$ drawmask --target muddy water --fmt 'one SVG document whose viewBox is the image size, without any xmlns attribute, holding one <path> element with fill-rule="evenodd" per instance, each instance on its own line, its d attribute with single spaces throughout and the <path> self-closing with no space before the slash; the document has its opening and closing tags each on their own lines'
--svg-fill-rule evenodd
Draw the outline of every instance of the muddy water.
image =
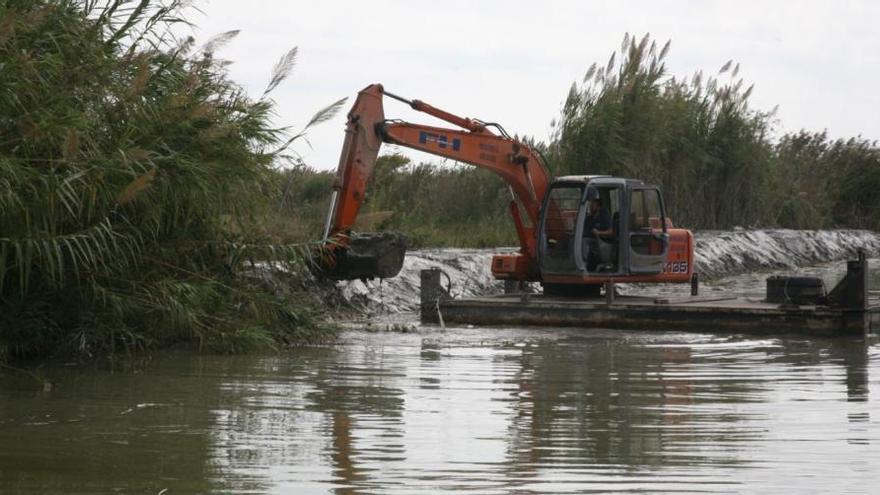
<svg viewBox="0 0 880 495">
<path fill-rule="evenodd" d="M 0 493 L 436 493 L 444 490 L 489 493 L 581 493 L 588 491 L 823 493 L 875 493 L 880 483 L 880 343 L 875 339 L 807 339 L 789 336 L 773 338 L 679 332 L 672 328 L 631 331 L 548 329 L 415 328 L 408 332 L 346 331 L 338 345 L 305 348 L 268 356 L 210 356 L 167 354 L 117 370 L 58 365 L 21 372 L 0 371 Z"/>
</svg>

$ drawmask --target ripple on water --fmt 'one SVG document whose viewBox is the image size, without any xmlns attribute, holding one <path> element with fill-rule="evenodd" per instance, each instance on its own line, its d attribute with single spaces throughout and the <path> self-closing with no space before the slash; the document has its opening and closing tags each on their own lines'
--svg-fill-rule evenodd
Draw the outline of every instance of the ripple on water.
<svg viewBox="0 0 880 495">
<path fill-rule="evenodd" d="M 109 487 L 122 491 L 248 493 L 429 493 L 463 491 L 483 493 L 684 492 L 869 492 L 880 480 L 880 430 L 876 394 L 880 361 L 874 340 L 809 340 L 786 337 L 754 339 L 706 334 L 528 329 L 453 328 L 409 333 L 347 332 L 339 345 L 298 349 L 272 356 L 176 356 L 159 359 L 133 374 L 75 368 L 44 371 L 58 384 L 53 390 L 0 380 L 0 443 L 17 447 L 0 451 L 0 485 L 22 493 L 97 491 Z"/>
</svg>

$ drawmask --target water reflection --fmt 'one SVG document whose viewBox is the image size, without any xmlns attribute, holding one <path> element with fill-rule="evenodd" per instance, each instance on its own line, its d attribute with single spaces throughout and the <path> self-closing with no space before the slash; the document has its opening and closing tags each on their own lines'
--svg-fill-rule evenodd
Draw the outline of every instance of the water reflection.
<svg viewBox="0 0 880 495">
<path fill-rule="evenodd" d="M 304 363 L 290 364 L 290 357 L 270 360 L 286 380 L 266 386 L 265 377 L 241 376 L 222 384 L 223 391 L 251 391 L 232 415 L 252 420 L 231 429 L 218 422 L 213 451 L 231 451 L 248 444 L 263 454 L 259 457 L 231 457 L 215 479 L 221 487 L 281 492 L 295 487 L 319 492 L 354 493 L 376 492 L 433 493 L 439 489 L 499 492 L 580 492 L 585 489 L 671 491 L 738 491 L 745 480 L 769 490 L 801 486 L 810 489 L 823 486 L 821 481 L 797 482 L 804 466 L 829 475 L 839 486 L 864 482 L 857 460 L 878 463 L 877 428 L 870 424 L 870 377 L 872 341 L 855 340 L 742 339 L 684 334 L 659 335 L 614 332 L 588 335 L 571 331 L 465 330 L 419 335 L 383 335 L 378 345 L 373 334 L 351 334 L 347 345 L 319 351 Z"/>
<path fill-rule="evenodd" d="M 674 466 L 691 468 L 702 463 L 723 466 L 745 462 L 719 449 L 691 449 L 688 445 L 711 446 L 734 438 L 747 439 L 750 433 L 743 425 L 747 418 L 735 412 L 694 405 L 717 393 L 743 393 L 737 384 L 702 383 L 689 346 L 678 347 L 652 342 L 622 343 L 611 340 L 573 338 L 567 342 L 547 342 L 527 347 L 520 358 L 522 370 L 518 377 L 518 391 L 513 396 L 509 465 L 510 478 L 519 478 L 521 465 L 531 479 L 549 470 L 556 478 L 574 483 L 588 482 L 594 477 L 603 483 L 613 482 L 627 488 L 640 486 L 645 475 L 657 478 L 657 470 L 666 470 L 665 483 L 686 482 L 672 474 Z M 716 391 L 719 386 L 727 390 Z"/>
<path fill-rule="evenodd" d="M 460 490 L 494 493 L 580 493 L 585 491 L 824 492 L 865 492 L 880 480 L 880 426 L 871 419 L 880 358 L 877 339 L 828 339 L 768 338 L 645 332 L 465 328 L 407 334 L 348 333 L 340 345 L 300 349 L 277 356 L 211 357 L 172 355 L 123 372 L 64 367 L 40 369 L 37 377 L 5 372 L 0 376 L 0 451 L 0 492 L 24 493 L 120 491 L 124 492 L 307 493 L 431 493 Z"/>
</svg>

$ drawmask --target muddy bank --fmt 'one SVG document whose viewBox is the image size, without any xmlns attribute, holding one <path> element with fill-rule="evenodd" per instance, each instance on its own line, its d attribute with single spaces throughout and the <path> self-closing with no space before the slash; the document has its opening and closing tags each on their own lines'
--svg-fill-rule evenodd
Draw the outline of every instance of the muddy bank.
<svg viewBox="0 0 880 495">
<path fill-rule="evenodd" d="M 696 234 L 696 255 L 698 271 L 706 278 L 716 278 L 750 272 L 775 269 L 794 268 L 825 262 L 843 260 L 856 255 L 859 250 L 864 250 L 870 258 L 880 253 L 880 233 L 862 230 L 832 230 L 810 231 L 781 229 L 777 230 L 749 230 L 701 232 Z"/>
<path fill-rule="evenodd" d="M 750 272 L 797 268 L 824 262 L 843 260 L 853 256 L 860 250 L 865 250 L 869 257 L 880 256 L 880 234 L 862 230 L 840 230 L 806 231 L 780 229 L 766 230 L 709 231 L 696 233 L 696 253 L 697 269 L 705 281 Z M 328 288 L 326 299 L 330 305 L 345 306 L 370 313 L 393 313 L 416 310 L 419 298 L 419 274 L 422 269 L 438 268 L 448 275 L 452 294 L 457 297 L 463 297 L 501 292 L 502 284 L 491 277 L 490 260 L 494 253 L 514 250 L 513 248 L 499 249 L 465 249 L 447 248 L 408 251 L 402 271 L 396 278 L 382 280 L 338 282 L 333 288 Z"/>
</svg>

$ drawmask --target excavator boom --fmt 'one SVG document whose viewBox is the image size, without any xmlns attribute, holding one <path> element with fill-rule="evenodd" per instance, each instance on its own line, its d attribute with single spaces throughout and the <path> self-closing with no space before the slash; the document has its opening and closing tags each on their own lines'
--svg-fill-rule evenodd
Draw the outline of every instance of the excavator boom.
<svg viewBox="0 0 880 495">
<path fill-rule="evenodd" d="M 333 190 L 330 208 L 324 231 L 324 240 L 350 232 L 364 199 L 368 182 L 372 174 L 382 142 L 380 135 L 376 133 L 376 128 L 385 121 L 382 100 L 382 89 L 380 85 L 371 85 L 360 92 L 348 115 L 342 151 L 334 180 L 332 186 Z"/>
<path fill-rule="evenodd" d="M 373 171 L 382 142 L 393 143 L 490 170 L 500 176 L 510 188 L 512 198 L 509 206 L 520 243 L 520 253 L 497 256 L 493 263 L 493 271 L 498 278 L 537 279 L 537 254 L 535 230 L 538 226 L 541 203 L 550 183 L 550 177 L 541 158 L 528 147 L 503 133 L 497 136 L 487 128 L 489 124 L 455 115 L 418 100 L 408 100 L 384 91 L 381 85 L 374 83 L 361 91 L 348 115 L 345 138 L 333 186 L 333 193 L 324 231 L 325 247 L 334 255 L 329 258 L 327 273 L 333 278 L 344 279 L 394 276 L 402 265 L 404 246 L 402 242 L 386 235 L 372 238 L 368 243 L 351 232 L 366 195 L 366 188 Z M 408 104 L 414 109 L 431 115 L 461 128 L 455 129 L 385 120 L 383 99 L 385 95 Z"/>
</svg>

